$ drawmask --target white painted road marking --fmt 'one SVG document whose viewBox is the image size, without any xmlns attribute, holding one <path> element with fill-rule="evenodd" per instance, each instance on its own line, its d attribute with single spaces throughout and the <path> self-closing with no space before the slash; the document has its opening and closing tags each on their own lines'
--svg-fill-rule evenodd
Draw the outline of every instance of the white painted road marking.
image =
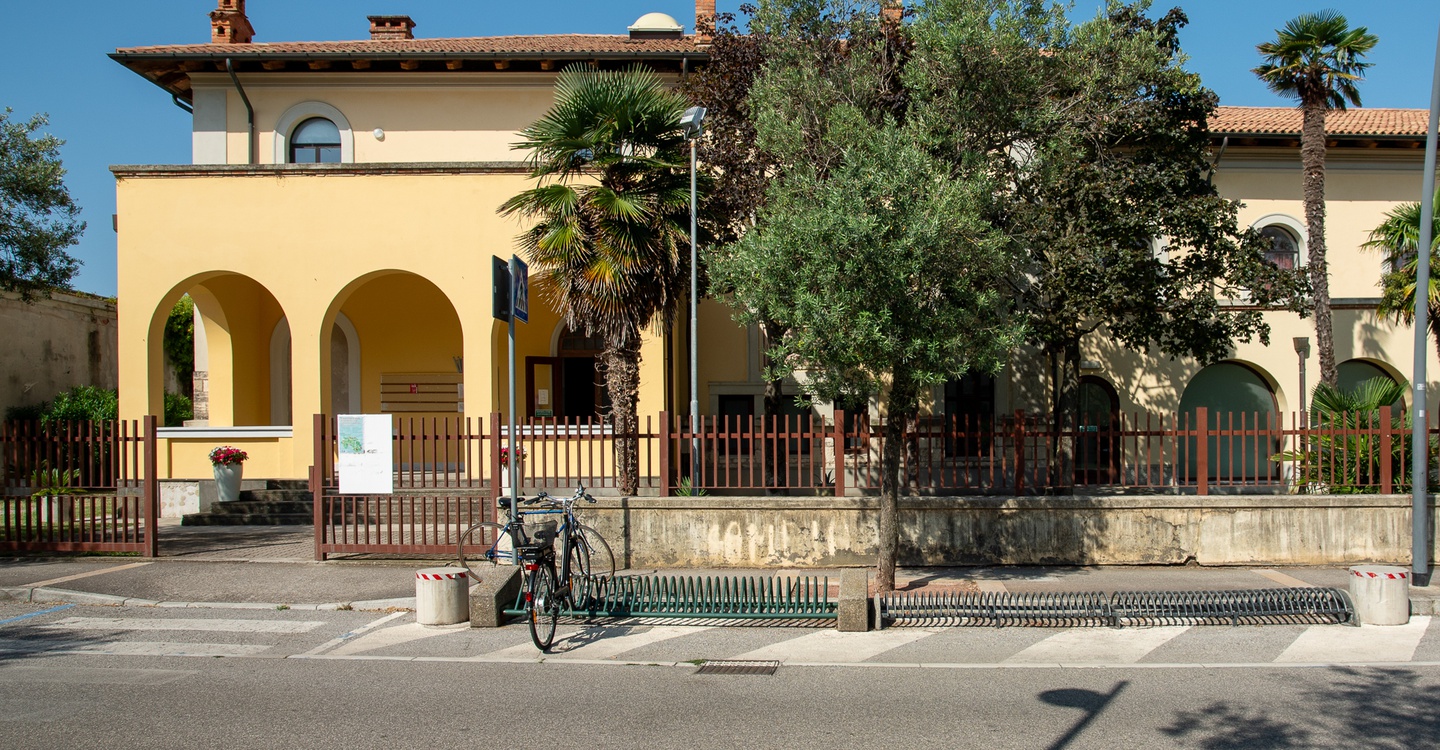
<svg viewBox="0 0 1440 750">
<path fill-rule="evenodd" d="M 351 655 L 442 635 L 459 633 L 468 630 L 468 622 L 456 627 L 444 629 L 412 623 L 409 623 L 393 627 L 377 630 L 343 644 L 331 651 L 328 655 L 335 656 Z"/>
<path fill-rule="evenodd" d="M 109 567 L 102 569 L 25 584 L 17 588 L 37 588 L 56 585 L 57 584 L 125 570 L 150 565 L 150 562 L 138 562 Z"/>
<path fill-rule="evenodd" d="M 1272 581 L 1288 587 L 1314 587 L 1314 585 L 1304 581 L 1272 569 L 1252 569 L 1253 572 Z"/>
<path fill-rule="evenodd" d="M 1375 626 L 1363 625 L 1359 627 L 1332 625 L 1309 627 L 1274 661 L 1292 663 L 1407 662 L 1411 660 L 1432 618 L 1425 616 L 1414 616 L 1406 625 L 1392 626 Z"/>
<path fill-rule="evenodd" d="M 935 634 L 937 630 L 922 628 L 893 628 L 880 631 L 864 632 L 846 632 L 823 630 L 727 658 L 742 660 L 777 660 L 783 663 L 797 662 L 858 663 L 898 647 L 917 641 Z"/>
<path fill-rule="evenodd" d="M 711 629 L 703 626 L 653 626 L 642 632 L 633 632 L 617 635 L 610 635 L 605 632 L 608 628 L 587 628 L 557 640 L 552 647 L 549 659 L 577 658 L 594 659 L 606 659 L 637 648 L 682 636 Z"/>
<path fill-rule="evenodd" d="M 1137 662 L 1153 650 L 1189 630 L 1189 626 L 1167 626 L 1150 628 L 1102 629 L 1073 629 L 1064 631 L 1033 645 L 1006 659 L 1005 663 L 1084 664 L 1120 664 Z"/>
<path fill-rule="evenodd" d="M 214 632 L 281 633 L 290 634 L 308 632 L 326 623 L 319 621 L 285 621 L 229 619 L 101 618 L 73 617 L 37 627 L 45 629 L 68 630 L 176 631 Z"/>
<path fill-rule="evenodd" d="M 304 656 L 313 656 L 321 653 L 348 640 L 400 617 L 410 614 L 406 610 L 392 613 L 364 625 L 305 652 Z"/>
<path fill-rule="evenodd" d="M 202 656 L 206 657 L 227 656 L 252 656 L 270 649 L 269 645 L 185 643 L 136 641 L 66 641 L 21 640 L 6 639 L 0 642 L 0 652 L 35 654 L 36 653 L 55 654 L 59 653 L 74 654 L 135 656 Z"/>
</svg>

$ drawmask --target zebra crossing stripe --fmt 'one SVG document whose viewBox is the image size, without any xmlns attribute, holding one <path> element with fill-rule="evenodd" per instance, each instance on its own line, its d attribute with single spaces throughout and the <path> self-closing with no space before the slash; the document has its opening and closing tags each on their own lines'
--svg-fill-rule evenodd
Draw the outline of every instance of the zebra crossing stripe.
<svg viewBox="0 0 1440 750">
<path fill-rule="evenodd" d="M 929 637 L 939 631 L 925 628 L 894 628 L 872 632 L 843 632 L 832 630 L 824 630 L 760 648 L 731 658 L 738 660 L 772 660 L 784 663 L 859 663 L 901 646 Z"/>
<path fill-rule="evenodd" d="M 1429 616 L 1414 616 L 1407 624 L 1395 626 L 1313 626 L 1308 628 L 1274 660 L 1283 663 L 1351 663 L 1410 662 L 1431 621 Z"/>
<path fill-rule="evenodd" d="M 326 654 L 328 656 L 343 656 L 356 654 L 443 635 L 468 631 L 468 623 L 460 627 L 441 629 L 412 622 L 388 628 L 377 630 L 343 644 Z"/>
<path fill-rule="evenodd" d="M 246 644 L 187 643 L 138 641 L 49 641 L 41 639 L 18 640 L 8 639 L 0 641 L 0 653 L 37 654 L 71 654 L 137 656 L 170 656 L 231 657 L 254 656 L 270 649 L 270 645 Z"/>
<path fill-rule="evenodd" d="M 1128 664 L 1138 662 L 1152 651 L 1189 630 L 1190 626 L 1167 626 L 1163 627 L 1114 629 L 1073 629 L 1060 632 L 1013 655 L 1004 661 L 1008 664 Z"/>
<path fill-rule="evenodd" d="M 308 632 L 324 624 L 322 621 L 305 621 L 181 618 L 106 618 L 72 617 L 36 627 L 40 629 L 61 630 L 161 631 L 270 633 L 292 634 Z"/>
</svg>

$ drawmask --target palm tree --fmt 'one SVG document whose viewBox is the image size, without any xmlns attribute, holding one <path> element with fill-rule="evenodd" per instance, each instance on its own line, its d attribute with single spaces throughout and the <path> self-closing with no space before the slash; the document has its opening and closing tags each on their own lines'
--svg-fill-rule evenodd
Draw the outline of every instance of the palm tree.
<svg viewBox="0 0 1440 750">
<path fill-rule="evenodd" d="M 516 215 L 536 222 L 518 238 L 539 284 L 553 295 L 567 324 L 603 340 L 599 361 L 610 399 L 610 418 L 616 437 L 615 465 L 622 493 L 633 494 L 638 488 L 638 397 L 641 332 L 647 325 L 668 323 L 688 293 L 688 231 L 689 181 L 680 119 L 688 101 L 668 88 L 655 72 L 638 66 L 622 71 L 599 71 L 581 63 L 564 69 L 556 80 L 554 105 L 543 117 L 525 129 L 514 148 L 530 150 L 531 175 L 538 185 L 511 198 L 499 210 L 504 215 Z"/>
<path fill-rule="evenodd" d="M 1301 154 L 1303 174 L 1303 194 L 1308 235 L 1308 268 L 1313 289 L 1321 381 L 1333 385 L 1337 383 L 1324 231 L 1325 206 L 1326 110 L 1346 108 L 1347 102 L 1360 107 L 1357 83 L 1371 64 L 1360 60 L 1379 40 L 1364 27 L 1350 29 L 1344 16 L 1331 10 L 1300 15 L 1278 31 L 1276 40 L 1256 46 L 1265 61 L 1252 71 L 1275 93 L 1298 99 L 1303 116 Z"/>
<path fill-rule="evenodd" d="M 1421 221 L 1421 203 L 1414 202 L 1400 205 L 1386 215 L 1385 221 L 1370 232 L 1370 240 L 1362 246 L 1384 252 L 1389 271 L 1381 277 L 1382 297 L 1376 313 L 1407 325 L 1414 324 L 1417 278 L 1418 247 Z M 1429 330 L 1440 346 L 1440 290 L 1440 281 L 1433 273 L 1429 280 L 1428 303 Z M 1436 210 L 1432 232 L 1431 267 L 1440 270 L 1440 264 L 1435 251 L 1440 248 L 1440 189 L 1432 198 Z"/>
</svg>

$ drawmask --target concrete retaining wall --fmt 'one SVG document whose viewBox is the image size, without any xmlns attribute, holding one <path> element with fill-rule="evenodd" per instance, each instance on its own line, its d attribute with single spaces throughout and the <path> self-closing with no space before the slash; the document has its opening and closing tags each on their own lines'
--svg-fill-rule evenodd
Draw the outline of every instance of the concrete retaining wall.
<svg viewBox="0 0 1440 750">
<path fill-rule="evenodd" d="M 1172 496 L 988 498 L 984 497 L 907 498 L 900 501 L 901 565 L 1149 564 L 1278 565 L 1408 563 L 1411 554 L 1410 496 L 1346 496 Z M 599 505 L 585 510 L 588 521 L 610 541 L 619 562 L 638 567 L 818 567 L 874 564 L 878 498 L 717 497 L 637 498 L 599 498 Z"/>
<path fill-rule="evenodd" d="M 49 298 L 38 298 L 31 304 L 21 302 L 17 294 L 0 292 L 0 330 L 6 331 L 6 345 L 0 349 L 0 416 L 10 407 L 32 405 L 53 399 L 55 395 L 77 385 L 91 385 L 103 388 L 115 388 L 118 381 L 116 304 L 109 300 L 57 291 Z"/>
</svg>

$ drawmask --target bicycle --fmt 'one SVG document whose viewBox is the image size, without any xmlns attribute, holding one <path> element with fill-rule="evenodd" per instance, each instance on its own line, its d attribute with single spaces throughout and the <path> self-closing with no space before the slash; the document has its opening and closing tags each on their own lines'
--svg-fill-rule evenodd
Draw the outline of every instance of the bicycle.
<svg viewBox="0 0 1440 750">
<path fill-rule="evenodd" d="M 574 506 L 580 501 L 596 502 L 581 485 L 570 499 L 555 498 L 542 491 L 533 498 L 520 500 L 522 505 L 539 507 L 515 511 L 509 497 L 500 499 L 500 507 L 509 513 L 505 524 L 485 521 L 472 524 L 461 534 L 457 547 L 458 563 L 476 579 L 482 578 L 500 564 L 522 564 L 522 586 L 527 593 L 526 609 L 533 609 L 533 589 L 537 572 L 543 564 L 537 557 L 546 554 L 542 548 L 548 547 L 550 586 L 545 591 L 561 591 L 564 597 L 544 596 L 542 602 L 547 608 L 555 598 L 555 616 L 558 620 L 559 606 L 568 600 L 574 609 L 578 609 L 603 596 L 605 585 L 614 577 L 615 565 L 613 550 L 596 530 L 580 522 Z M 540 524 L 530 536 L 526 534 L 525 516 L 560 515 L 561 519 Z M 564 535 L 564 554 L 558 575 L 554 565 L 553 539 Z M 466 549 L 483 546 L 483 554 L 467 556 Z M 510 543 L 508 550 L 501 543 L 508 539 Z M 536 559 L 525 560 L 526 548 L 531 557 Z M 542 640 L 536 637 L 537 647 Z M 550 634 L 553 639 L 553 622 Z"/>
</svg>

